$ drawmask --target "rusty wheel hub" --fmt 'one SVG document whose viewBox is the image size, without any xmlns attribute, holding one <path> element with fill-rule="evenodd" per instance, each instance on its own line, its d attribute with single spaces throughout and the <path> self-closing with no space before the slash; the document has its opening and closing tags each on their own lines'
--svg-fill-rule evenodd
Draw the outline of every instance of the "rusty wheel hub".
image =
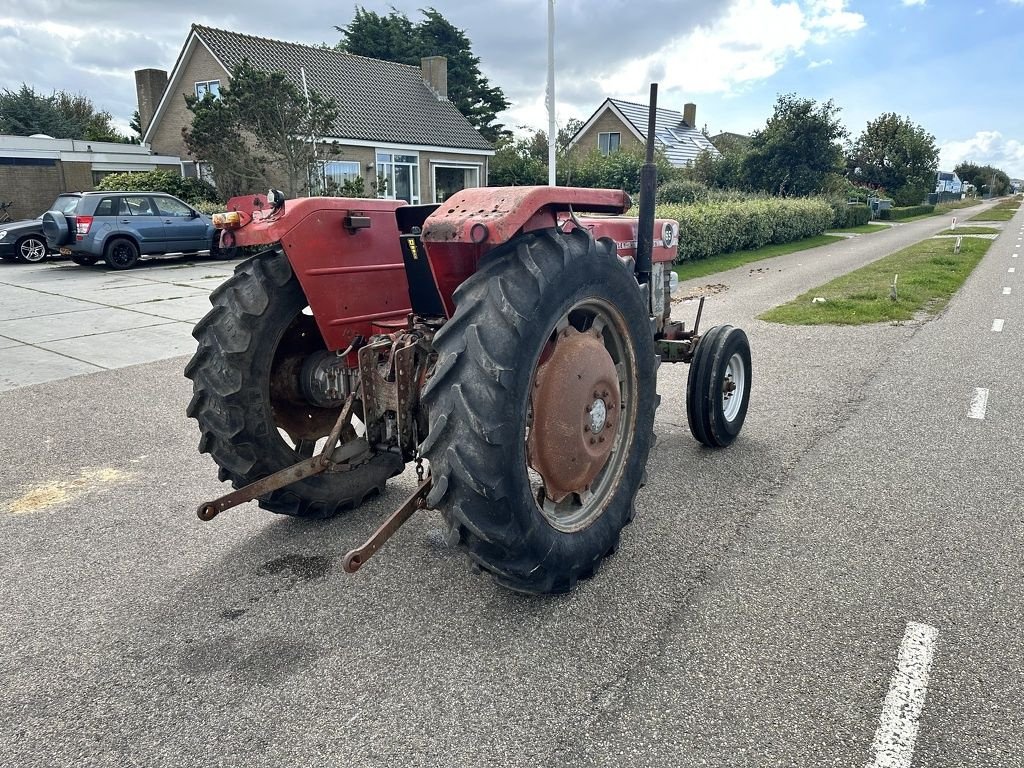
<svg viewBox="0 0 1024 768">
<path fill-rule="evenodd" d="M 579 332 L 571 326 L 558 332 L 549 356 L 537 370 L 532 402 L 533 418 L 527 442 L 529 465 L 543 478 L 545 498 L 557 503 L 573 493 L 583 496 L 607 462 L 615 441 L 619 424 L 621 398 L 615 363 L 605 346 L 600 331 Z"/>
</svg>

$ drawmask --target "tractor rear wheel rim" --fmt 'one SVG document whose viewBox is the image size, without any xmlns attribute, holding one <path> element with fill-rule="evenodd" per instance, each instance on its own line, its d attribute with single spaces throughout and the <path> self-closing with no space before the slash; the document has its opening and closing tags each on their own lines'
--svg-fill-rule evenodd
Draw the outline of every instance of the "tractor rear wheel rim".
<svg viewBox="0 0 1024 768">
<path fill-rule="evenodd" d="M 584 486 L 567 488 L 564 476 L 557 477 L 563 487 L 553 497 L 547 492 L 545 477 L 554 471 L 550 463 L 538 460 L 539 452 L 533 442 L 545 436 L 534 431 L 535 404 L 531 398 L 526 434 L 527 471 L 531 481 L 531 493 L 539 510 L 550 525 L 560 531 L 569 533 L 585 529 L 601 516 L 618 486 L 635 437 L 637 366 L 634 352 L 628 341 L 624 318 L 612 304 L 595 297 L 578 302 L 557 322 L 535 366 L 531 396 L 536 396 L 540 374 L 546 365 L 556 361 L 557 344 L 564 340 L 573 341 L 575 335 L 584 335 L 599 343 L 585 348 L 592 352 L 593 366 L 613 370 L 613 383 L 598 386 L 593 392 L 586 388 L 586 396 L 558 405 L 566 410 L 562 414 L 580 433 L 560 447 L 582 460 L 593 459 L 596 450 L 600 466 Z"/>
<path fill-rule="evenodd" d="M 742 358 L 739 353 L 735 353 L 729 360 L 723 377 L 722 396 L 723 415 L 728 422 L 733 422 L 742 407 L 746 381 L 746 369 Z"/>
</svg>

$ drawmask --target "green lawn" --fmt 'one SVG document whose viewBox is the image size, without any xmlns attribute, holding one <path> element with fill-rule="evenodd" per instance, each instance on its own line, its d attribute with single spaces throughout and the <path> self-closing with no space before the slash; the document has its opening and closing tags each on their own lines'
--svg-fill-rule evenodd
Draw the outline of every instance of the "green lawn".
<svg viewBox="0 0 1024 768">
<path fill-rule="evenodd" d="M 959 254 L 954 254 L 954 239 L 929 239 L 916 244 L 807 292 L 788 303 L 772 309 L 760 316 L 764 321 L 795 325 L 816 325 L 823 324 L 850 325 L 909 320 L 922 311 L 933 314 L 941 310 L 985 254 L 993 241 L 979 238 L 965 238 Z M 897 298 L 894 302 L 890 297 L 891 284 L 898 273 Z M 825 303 L 811 303 L 815 297 L 824 297 Z"/>
<path fill-rule="evenodd" d="M 995 228 L 978 226 L 963 226 L 956 229 L 948 229 L 938 234 L 945 235 L 960 235 L 999 234 L 1001 230 Z"/>
<path fill-rule="evenodd" d="M 835 233 L 859 234 L 872 233 L 888 229 L 890 228 L 884 224 L 869 224 L 871 223 L 853 227 L 828 230 L 826 234 Z"/>
<path fill-rule="evenodd" d="M 1005 207 L 1001 204 L 987 211 L 979 213 L 969 219 L 972 221 L 976 220 L 983 221 L 1007 221 L 1014 217 L 1017 210 L 1017 206 L 1012 207 Z"/>
<path fill-rule="evenodd" d="M 827 235 L 822 235 L 784 244 L 767 246 L 757 249 L 735 252 L 705 259 L 687 261 L 673 267 L 680 281 L 684 281 L 728 270 L 749 263 L 841 241 L 846 238 Z"/>
</svg>

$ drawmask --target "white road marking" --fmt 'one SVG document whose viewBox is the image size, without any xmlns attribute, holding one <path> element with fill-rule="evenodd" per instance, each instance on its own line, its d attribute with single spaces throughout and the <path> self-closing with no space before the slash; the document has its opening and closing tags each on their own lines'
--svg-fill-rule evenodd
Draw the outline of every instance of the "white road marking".
<svg viewBox="0 0 1024 768">
<path fill-rule="evenodd" d="M 868 768 L 910 768 L 919 726 L 918 721 L 924 705 L 938 630 L 931 626 L 909 621 L 897 657 L 897 666 L 893 673 L 889 691 L 883 704 L 879 726 L 876 731 L 872 747 L 873 759 L 867 764 Z"/>
<path fill-rule="evenodd" d="M 1012 291 L 1011 287 L 1008 286 L 1003 288 L 1003 295 L 1010 295 Z"/>
<path fill-rule="evenodd" d="M 1002 332 L 1004 323 L 1004 319 L 994 319 L 991 330 L 994 332 Z"/>
<path fill-rule="evenodd" d="M 985 388 L 976 388 L 972 397 L 968 412 L 968 418 L 984 420 L 988 402 L 989 390 Z"/>
<path fill-rule="evenodd" d="M 1015 269 L 1014 267 L 1010 267 L 1008 270 L 1008 273 L 1015 273 Z"/>
</svg>

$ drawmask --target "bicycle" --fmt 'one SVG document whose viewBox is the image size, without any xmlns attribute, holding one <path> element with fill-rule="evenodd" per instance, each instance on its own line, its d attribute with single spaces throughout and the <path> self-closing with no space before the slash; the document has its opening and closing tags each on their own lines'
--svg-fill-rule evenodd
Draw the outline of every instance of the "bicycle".
<svg viewBox="0 0 1024 768">
<path fill-rule="evenodd" d="M 10 207 L 14 205 L 14 201 L 0 201 L 0 223 L 3 223 L 12 221 L 11 217 L 8 211 Z"/>
</svg>

